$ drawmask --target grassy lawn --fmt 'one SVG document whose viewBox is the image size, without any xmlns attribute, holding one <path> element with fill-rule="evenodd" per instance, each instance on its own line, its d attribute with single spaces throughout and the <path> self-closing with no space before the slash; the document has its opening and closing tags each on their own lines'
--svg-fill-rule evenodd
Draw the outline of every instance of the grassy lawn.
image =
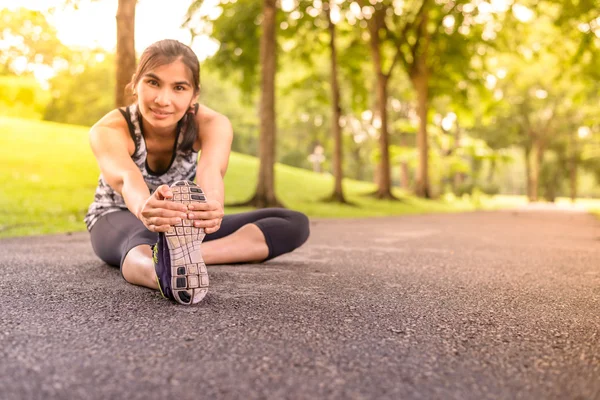
<svg viewBox="0 0 600 400">
<path fill-rule="evenodd" d="M 96 187 L 99 170 L 88 144 L 87 127 L 0 117 L 0 158 L 2 166 L 0 170 L 0 237 L 79 231 L 85 230 L 83 219 Z M 277 193 L 283 203 L 289 208 L 301 211 L 312 217 L 365 217 L 435 212 L 452 212 L 473 210 L 477 208 L 499 208 L 525 204 L 525 198 L 500 196 L 493 198 L 483 198 L 476 202 L 461 199 L 432 201 L 415 198 L 399 191 L 394 193 L 403 200 L 396 202 L 376 200 L 365 195 L 376 188 L 372 183 L 344 180 L 344 191 L 354 206 L 343 206 L 319 201 L 330 193 L 334 182 L 331 176 L 312 172 L 283 165 L 276 165 L 276 183 Z M 256 185 L 258 160 L 249 156 L 233 153 L 225 183 L 228 203 L 240 202 L 250 197 Z M 226 207 L 226 213 L 240 212 L 248 209 Z"/>
</svg>

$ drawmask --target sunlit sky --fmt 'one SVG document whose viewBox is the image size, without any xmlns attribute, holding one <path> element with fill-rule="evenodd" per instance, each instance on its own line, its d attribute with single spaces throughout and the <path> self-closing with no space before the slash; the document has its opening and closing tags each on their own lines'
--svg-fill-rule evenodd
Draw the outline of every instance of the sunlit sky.
<svg viewBox="0 0 600 400">
<path fill-rule="evenodd" d="M 65 0 L 0 0 L 0 8 L 14 9 L 20 7 L 43 11 L 53 8 L 57 9 L 49 18 L 50 23 L 56 27 L 59 39 L 66 45 L 82 47 L 94 47 L 98 46 L 113 51 L 116 47 L 116 15 L 118 0 L 82 0 L 77 11 L 72 7 L 65 9 L 64 4 Z M 187 29 L 180 28 L 187 10 L 193 0 L 138 0 L 136 11 L 135 42 L 136 50 L 139 53 L 150 44 L 160 39 L 173 38 L 190 45 L 191 35 Z M 195 38 L 191 46 L 201 60 L 213 54 L 218 50 L 218 43 L 205 36 Z M 480 12 L 486 14 L 492 11 L 503 11 L 510 8 L 512 0 L 490 0 L 479 4 Z M 533 12 L 525 7 L 516 4 L 512 7 L 516 17 L 523 21 L 531 20 Z M 213 15 L 221 10 L 217 7 L 219 0 L 204 0 L 201 12 L 207 15 Z M 281 0 L 282 8 L 286 11 L 293 10 L 298 0 Z M 450 15 L 443 23 L 454 25 L 454 18 Z M 352 3 L 359 10 L 353 10 L 353 14 L 361 14 L 361 9 L 357 3 Z M 402 0 L 397 0 L 399 9 L 403 4 Z M 468 3 L 464 10 L 468 7 L 476 8 Z M 363 13 L 369 7 L 363 7 Z"/>
<path fill-rule="evenodd" d="M 116 50 L 116 15 L 118 0 L 81 1 L 78 11 L 71 8 L 63 10 L 64 0 L 0 0 L 0 8 L 14 9 L 20 7 L 44 11 L 53 7 L 57 9 L 53 15 L 49 17 L 49 21 L 57 30 L 59 38 L 65 45 L 83 47 L 94 47 L 99 46 L 109 50 Z M 168 1 L 146 0 L 138 0 L 136 11 L 135 42 L 136 51 L 140 52 L 150 44 L 158 40 L 167 38 L 176 39 L 190 45 L 191 35 L 187 29 L 180 28 L 187 10 L 193 0 L 172 0 Z M 200 59 L 204 59 L 216 51 L 218 45 L 206 37 L 199 37 L 194 40 L 192 47 Z M 205 0 L 203 7 L 209 12 L 214 8 L 215 0 Z"/>
</svg>

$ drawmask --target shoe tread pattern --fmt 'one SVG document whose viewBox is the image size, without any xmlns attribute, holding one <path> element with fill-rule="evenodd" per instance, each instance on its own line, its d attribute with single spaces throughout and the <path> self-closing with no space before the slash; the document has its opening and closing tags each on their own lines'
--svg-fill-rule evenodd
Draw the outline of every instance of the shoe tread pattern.
<svg viewBox="0 0 600 400">
<path fill-rule="evenodd" d="M 191 220 L 184 220 L 179 224 L 175 225 L 165 234 L 171 262 L 172 283 L 171 287 L 176 301 L 182 304 L 195 304 L 201 301 L 208 292 L 209 280 L 206 266 L 202 257 L 200 247 L 205 235 L 203 228 L 195 228 Z M 169 187 L 174 195 L 172 201 L 188 205 L 193 202 L 206 202 L 204 194 L 200 188 L 190 181 L 178 181 Z"/>
</svg>

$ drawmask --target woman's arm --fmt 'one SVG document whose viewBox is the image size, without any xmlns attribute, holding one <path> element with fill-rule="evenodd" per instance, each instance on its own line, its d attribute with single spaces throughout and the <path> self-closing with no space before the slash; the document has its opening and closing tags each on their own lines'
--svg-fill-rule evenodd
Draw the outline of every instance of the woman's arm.
<svg viewBox="0 0 600 400">
<path fill-rule="evenodd" d="M 206 233 L 213 233 L 219 229 L 224 207 L 224 184 L 223 179 L 227 169 L 233 136 L 232 126 L 228 118 L 204 106 L 200 106 L 196 119 L 199 126 L 199 138 L 201 145 L 201 153 L 197 168 L 197 182 L 204 192 L 207 198 L 207 203 L 203 213 L 199 215 L 203 222 L 200 226 L 204 227 Z"/>
<path fill-rule="evenodd" d="M 177 224 L 177 218 L 185 217 L 186 207 L 178 203 L 161 201 L 168 197 L 169 192 L 168 187 L 162 187 L 156 190 L 155 195 L 151 196 L 148 188 L 139 169 L 132 160 L 130 154 L 130 147 L 134 146 L 130 139 L 127 125 L 120 113 L 116 110 L 107 115 L 91 128 L 89 137 L 92 150 L 96 158 L 103 177 L 107 184 L 123 197 L 128 209 L 146 225 L 152 231 L 167 231 L 171 225 Z"/>
</svg>

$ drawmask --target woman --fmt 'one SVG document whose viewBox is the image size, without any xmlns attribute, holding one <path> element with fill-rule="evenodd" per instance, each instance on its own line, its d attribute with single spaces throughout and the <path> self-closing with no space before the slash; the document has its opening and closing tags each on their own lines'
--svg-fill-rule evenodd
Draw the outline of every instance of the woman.
<svg viewBox="0 0 600 400">
<path fill-rule="evenodd" d="M 190 48 L 174 40 L 162 40 L 151 45 L 143 53 L 129 87 L 133 92 L 135 103 L 126 108 L 111 111 L 91 128 L 90 143 L 101 171 L 94 199 L 85 218 L 94 251 L 106 263 L 120 267 L 124 279 L 133 284 L 161 290 L 162 295 L 183 304 L 196 304 L 206 295 L 208 284 L 206 264 L 223 264 L 265 261 L 291 251 L 303 244 L 309 236 L 308 218 L 300 213 L 283 209 L 265 209 L 239 214 L 224 216 L 224 189 L 223 178 L 227 168 L 232 140 L 232 128 L 227 118 L 208 108 L 196 103 L 199 93 L 199 65 L 197 57 Z M 199 186 L 193 183 L 195 177 Z"/>
</svg>

